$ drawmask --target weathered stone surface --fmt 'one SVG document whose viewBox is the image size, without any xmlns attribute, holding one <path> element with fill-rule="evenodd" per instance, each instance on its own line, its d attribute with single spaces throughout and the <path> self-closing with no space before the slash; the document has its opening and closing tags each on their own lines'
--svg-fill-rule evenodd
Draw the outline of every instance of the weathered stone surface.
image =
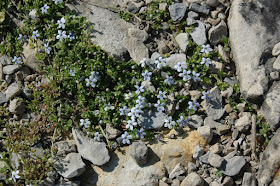
<svg viewBox="0 0 280 186">
<path fill-rule="evenodd" d="M 38 60 L 36 56 L 37 52 L 35 49 L 29 48 L 31 47 L 27 44 L 23 45 L 23 63 L 30 68 L 39 73 L 43 72 L 42 71 L 42 68 L 45 67 L 44 61 L 40 60 Z"/>
<path fill-rule="evenodd" d="M 4 66 L 3 70 L 4 74 L 11 74 L 19 70 L 22 66 L 20 65 L 6 65 L 8 66 Z"/>
<path fill-rule="evenodd" d="M 243 176 L 242 186 L 256 186 L 255 179 L 254 181 L 252 173 L 248 172 L 245 172 Z"/>
<path fill-rule="evenodd" d="M 179 46 L 179 47 L 183 52 L 187 52 L 186 51 L 188 48 L 189 41 L 189 37 L 187 33 L 181 33 L 179 34 L 175 37 L 175 39 L 176 41 Z"/>
<path fill-rule="evenodd" d="M 68 154 L 72 152 L 76 152 L 76 148 L 75 144 L 71 141 L 60 141 L 53 144 L 56 146 L 56 147 L 58 151 L 57 150 L 57 155 L 59 155 Z"/>
<path fill-rule="evenodd" d="M 109 139 L 113 139 L 117 137 L 121 134 L 121 131 L 118 130 L 112 126 L 108 123 L 106 125 L 105 132 L 108 138 Z"/>
<path fill-rule="evenodd" d="M 211 153 L 218 154 L 222 152 L 223 150 L 223 146 L 221 144 L 217 143 L 213 145 L 209 148 L 209 149 Z"/>
<path fill-rule="evenodd" d="M 187 8 L 185 4 L 181 3 L 176 3 L 171 5 L 170 5 L 168 9 L 169 9 L 169 12 L 172 20 L 175 21 L 180 21 L 185 16 L 186 10 Z"/>
<path fill-rule="evenodd" d="M 85 159 L 89 160 L 90 161 L 95 165 L 102 165 L 106 163 L 110 160 L 110 156 L 109 155 L 107 147 L 106 149 L 106 144 L 103 142 L 98 142 L 88 137 L 83 135 L 82 131 L 72 128 L 72 133 L 77 145 L 78 151 L 81 156 Z"/>
<path fill-rule="evenodd" d="M 212 153 L 209 154 L 208 162 L 209 162 L 211 166 L 218 168 L 219 168 L 221 167 L 224 160 L 225 159 L 220 156 L 216 154 Z"/>
<path fill-rule="evenodd" d="M 245 114 L 236 121 L 235 126 L 238 131 L 242 132 L 246 132 L 249 128 L 251 124 L 251 120 L 250 113 L 247 113 Z"/>
<path fill-rule="evenodd" d="M 204 181 L 197 173 L 193 172 L 189 174 L 188 175 L 182 182 L 180 186 L 202 186 L 204 185 Z"/>
<path fill-rule="evenodd" d="M 148 148 L 145 144 L 145 143 L 141 141 L 137 141 L 135 142 L 134 142 L 130 145 L 129 149 L 129 153 L 131 156 L 139 166 L 140 166 L 144 165 L 147 161 L 148 155 Z"/>
<path fill-rule="evenodd" d="M 265 97 L 265 99 L 261 107 L 260 111 L 262 115 L 263 116 L 267 119 L 270 127 L 273 131 L 277 130 L 277 129 L 280 125 L 280 84 L 279 82 L 274 82 L 272 87 L 271 87 L 269 92 Z"/>
<path fill-rule="evenodd" d="M 217 134 L 222 135 L 229 131 L 231 128 L 231 126 L 229 125 L 220 125 L 216 127 Z"/>
<path fill-rule="evenodd" d="M 11 101 L 9 107 L 9 112 L 11 112 L 13 114 L 23 114 L 25 110 L 25 106 L 24 102 L 19 100 L 20 99 L 15 99 Z"/>
<path fill-rule="evenodd" d="M 202 6 L 196 3 L 191 3 L 189 7 L 189 9 L 194 11 L 200 13 L 208 15 L 210 11 L 210 8 L 206 6 Z"/>
<path fill-rule="evenodd" d="M 5 55 L 1 56 L 0 60 L 0 64 L 1 62 L 3 66 L 4 64 L 4 66 L 7 65 L 11 65 L 12 63 L 12 58 L 7 56 L 8 55 Z"/>
<path fill-rule="evenodd" d="M 268 145 L 267 145 L 265 150 L 261 156 L 259 166 L 258 176 L 257 177 L 259 185 L 268 185 L 271 181 L 272 183 L 273 178 L 275 175 L 279 170 L 280 158 L 279 153 L 280 155 L 280 145 L 279 147 L 280 141 L 280 127 L 275 133 L 271 140 L 270 140 Z"/>
<path fill-rule="evenodd" d="M 8 101 L 6 97 L 3 93 L 0 92 L 0 104 L 4 103 Z"/>
<path fill-rule="evenodd" d="M 139 126 L 140 126 L 147 130 L 152 129 L 159 129 L 164 125 L 164 121 L 167 117 L 167 116 L 164 112 L 150 111 L 144 111 L 144 113 L 138 118 L 138 122 Z"/>
<path fill-rule="evenodd" d="M 209 143 L 210 143 L 213 137 L 213 132 L 210 126 L 202 126 L 197 129 L 197 130 L 200 136 L 204 139 Z"/>
<path fill-rule="evenodd" d="M 213 120 L 217 120 L 221 118 L 223 115 L 225 111 L 223 108 L 222 103 L 222 97 L 219 88 L 216 86 L 210 90 L 210 93 L 213 97 L 210 101 L 204 100 L 201 104 L 205 110 L 208 116 L 212 118 Z"/>
<path fill-rule="evenodd" d="M 270 54 L 272 47 L 279 42 L 280 34 L 280 15 L 278 14 L 280 6 L 278 0 L 273 0 L 269 1 L 263 0 L 249 1 L 241 0 L 237 0 L 232 2 L 230 13 L 228 20 L 229 34 L 229 38 L 231 45 L 231 49 L 233 54 L 233 58 L 237 68 L 237 71 L 240 82 L 241 93 L 247 98 L 254 100 L 256 100 L 264 95 L 268 88 L 268 79 L 265 73 L 265 69 L 264 65 Z"/>
<path fill-rule="evenodd" d="M 245 164 L 246 162 L 245 158 L 242 156 L 236 156 L 234 157 L 229 159 L 225 159 L 225 160 L 222 165 L 221 168 L 222 173 L 228 176 L 234 176 L 238 174 Z"/>
<path fill-rule="evenodd" d="M 192 32 L 190 34 L 192 38 L 197 45 L 202 45 L 206 43 L 207 42 L 206 33 L 206 29 L 204 23 L 200 21 L 197 21 Z"/>
<path fill-rule="evenodd" d="M 144 86 L 145 90 L 148 90 L 153 93 L 153 92 L 157 91 L 156 90 L 154 86 L 150 80 L 145 80 L 147 81 L 142 81 L 141 86 Z"/>
<path fill-rule="evenodd" d="M 131 37 L 138 39 L 140 41 L 145 42 L 148 38 L 148 33 L 146 31 L 134 28 L 128 28 L 128 36 Z"/>
<path fill-rule="evenodd" d="M 4 64 L 0 63 L 0 80 L 4 80 L 4 74 L 3 69 L 3 65 Z"/>
<path fill-rule="evenodd" d="M 213 7 L 214 7 L 218 6 L 220 2 L 218 1 L 220 0 L 206 0 L 206 5 Z"/>
<path fill-rule="evenodd" d="M 169 178 L 172 179 L 177 177 L 185 173 L 186 171 L 186 169 L 179 163 L 178 163 L 169 175 Z"/>
<path fill-rule="evenodd" d="M 272 54 L 273 56 L 277 56 L 280 55 L 280 42 L 276 44 L 275 44 L 272 50 Z"/>
<path fill-rule="evenodd" d="M 172 54 L 170 57 L 166 58 L 166 64 L 170 67 L 174 69 L 175 69 L 174 66 L 179 62 L 186 62 L 186 55 L 184 54 Z"/>
<path fill-rule="evenodd" d="M 204 150 L 198 145 L 196 147 L 195 145 L 193 156 L 194 159 L 198 159 L 200 157 L 204 154 Z"/>
<path fill-rule="evenodd" d="M 76 153 L 69 153 L 64 159 L 58 160 L 58 161 L 54 163 L 54 165 L 58 173 L 65 178 L 69 179 L 72 178 L 79 176 L 86 170 L 86 166 L 84 162 L 83 162 L 80 154 Z"/>
<path fill-rule="evenodd" d="M 188 124 L 189 127 L 193 128 L 197 128 L 203 125 L 203 118 L 199 115 L 195 114 L 197 115 L 193 115 L 192 114 L 191 119 Z"/>
<path fill-rule="evenodd" d="M 207 153 L 200 157 L 199 156 L 199 161 L 206 164 L 210 164 L 209 163 L 208 159 L 211 152 L 209 150 Z"/>
<path fill-rule="evenodd" d="M 215 121 L 210 117 L 206 117 L 204 120 L 204 124 L 205 126 L 209 126 L 213 129 L 214 129 L 219 126 L 223 124 L 220 123 Z"/>
<path fill-rule="evenodd" d="M 13 83 L 9 86 L 5 92 L 5 93 L 7 100 L 9 100 L 13 98 L 21 93 L 22 89 L 21 87 L 22 87 L 20 82 L 16 82 L 14 83 Z"/>
<path fill-rule="evenodd" d="M 222 38 L 223 36 L 227 36 L 227 26 L 225 22 L 223 21 L 222 21 L 216 26 L 214 26 L 210 29 L 208 35 L 209 33 L 209 40 L 211 44 L 215 46 L 216 45 L 222 42 Z"/>
<path fill-rule="evenodd" d="M 94 29 L 92 32 L 92 40 L 99 45 L 106 51 L 110 53 L 113 56 L 119 59 L 124 59 L 124 56 L 127 52 L 127 50 L 123 43 L 123 41 L 126 35 L 128 28 L 133 27 L 133 25 L 124 21 L 124 20 L 119 17 L 118 13 L 115 13 L 105 8 L 100 8 L 116 2 L 112 1 L 92 1 L 86 0 L 88 1 L 78 1 L 74 4 L 67 4 L 67 7 L 76 12 L 78 15 L 86 17 L 88 21 L 94 25 Z M 102 6 L 94 6 L 95 4 L 99 5 L 101 2 Z"/>
</svg>

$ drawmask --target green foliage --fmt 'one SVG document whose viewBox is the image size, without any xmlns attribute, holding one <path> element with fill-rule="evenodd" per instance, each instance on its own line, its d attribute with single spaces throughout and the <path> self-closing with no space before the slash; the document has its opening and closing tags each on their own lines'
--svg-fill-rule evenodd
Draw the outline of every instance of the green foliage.
<svg viewBox="0 0 280 186">
<path fill-rule="evenodd" d="M 215 173 L 215 175 L 219 178 L 221 178 L 223 176 L 223 172 L 222 174 L 221 170 L 217 170 Z"/>
<path fill-rule="evenodd" d="M 132 14 L 121 10 L 120 12 L 119 10 L 119 15 L 122 19 L 126 21 L 130 21 L 133 17 L 133 15 Z"/>
<path fill-rule="evenodd" d="M 271 131 L 269 126 L 265 120 L 262 116 L 258 115 L 257 117 L 257 121 L 256 123 L 258 130 L 259 128 L 259 132 L 265 139 L 265 140 L 263 144 L 265 145 L 263 146 L 267 146 L 269 142 L 269 138 L 268 137 L 270 133 L 271 135 Z"/>
<path fill-rule="evenodd" d="M 222 38 L 222 42 L 224 43 L 224 47 L 225 51 L 229 52 L 230 51 L 229 42 L 228 38 L 227 37 L 223 35 Z"/>
</svg>

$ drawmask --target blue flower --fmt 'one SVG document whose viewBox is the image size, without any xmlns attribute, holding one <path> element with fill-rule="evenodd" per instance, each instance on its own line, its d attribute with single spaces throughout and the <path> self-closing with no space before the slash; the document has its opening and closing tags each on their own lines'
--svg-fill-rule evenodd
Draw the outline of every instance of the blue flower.
<svg viewBox="0 0 280 186">
<path fill-rule="evenodd" d="M 161 91 L 160 90 L 157 96 L 157 98 L 160 98 L 158 99 L 163 100 L 165 97 L 166 99 L 166 92 L 164 90 L 163 92 Z"/>
<path fill-rule="evenodd" d="M 75 35 L 77 34 L 73 33 L 70 32 L 68 36 L 68 39 L 71 41 L 76 38 Z"/>
<path fill-rule="evenodd" d="M 58 28 L 66 29 L 65 28 L 65 18 L 63 17 L 59 20 L 57 20 Z"/>
<path fill-rule="evenodd" d="M 188 102 L 189 106 L 189 107 L 187 108 L 192 109 L 195 111 L 198 109 L 196 108 L 200 106 L 200 105 L 195 99 L 193 102 L 191 101 Z"/>
<path fill-rule="evenodd" d="M 80 126 L 85 126 L 83 127 L 88 128 L 91 123 L 89 120 L 90 119 L 80 119 Z"/>
<path fill-rule="evenodd" d="M 139 93 L 144 92 L 144 86 L 140 86 L 140 87 L 137 85 L 135 85 L 136 90 L 136 94 L 141 94 Z"/>
<path fill-rule="evenodd" d="M 47 40 L 44 44 L 45 51 L 48 55 L 49 53 L 50 55 L 51 47 L 49 47 L 49 42 Z"/>
<path fill-rule="evenodd" d="M 126 126 L 126 128 L 131 130 L 132 131 L 133 130 L 133 126 L 136 126 L 137 124 L 138 123 L 132 120 L 128 120 Z"/>
<path fill-rule="evenodd" d="M 142 73 L 143 78 L 144 76 L 144 81 L 152 79 L 150 77 L 152 74 L 152 72 L 150 72 L 147 70 L 146 69 L 144 73 Z"/>
<path fill-rule="evenodd" d="M 94 140 L 96 141 L 100 141 L 100 138 L 104 136 L 98 132 L 97 131 L 94 135 Z"/>
<path fill-rule="evenodd" d="M 148 64 L 148 60 L 145 58 L 143 58 L 140 62 L 142 68 L 143 68 Z"/>
<path fill-rule="evenodd" d="M 21 60 L 21 57 L 18 57 L 14 56 L 14 59 L 11 61 L 13 62 L 17 65 L 23 63 L 19 60 Z"/>
<path fill-rule="evenodd" d="M 208 68 L 211 63 L 212 65 L 211 60 L 210 58 L 204 58 L 203 56 L 201 63 L 201 64 L 205 64 Z"/>
<path fill-rule="evenodd" d="M 74 78 L 76 71 L 75 69 L 72 70 L 71 68 L 69 73 L 71 77 L 72 75 Z"/>
<path fill-rule="evenodd" d="M 126 130 L 124 134 L 121 135 L 123 136 L 121 136 L 123 140 L 122 141 L 123 144 L 130 144 L 130 139 L 132 139 L 132 135 L 128 135 L 127 131 Z"/>
<path fill-rule="evenodd" d="M 53 0 L 57 6 L 58 3 L 63 3 L 63 0 Z"/>
<path fill-rule="evenodd" d="M 85 79 L 86 83 L 86 86 L 89 87 L 90 86 L 94 88 L 96 87 L 96 84 L 94 84 L 98 81 L 97 80 L 93 78 L 90 76 L 90 77 Z"/>
<path fill-rule="evenodd" d="M 160 102 L 160 100 L 159 99 L 155 105 L 156 109 L 157 107 L 157 111 L 164 111 L 164 106 L 165 104 Z"/>
<path fill-rule="evenodd" d="M 66 38 L 67 38 L 66 31 L 58 30 L 58 36 L 57 34 L 56 39 L 59 39 L 61 41 Z"/>
<path fill-rule="evenodd" d="M 186 81 L 191 79 L 191 76 L 188 74 L 192 74 L 191 73 L 190 69 L 188 72 L 185 68 L 182 73 L 179 74 L 180 77 L 183 77 L 183 80 Z"/>
<path fill-rule="evenodd" d="M 128 114 L 130 111 L 131 110 L 126 107 L 128 106 L 124 106 L 124 107 L 119 109 L 119 110 L 121 113 L 120 112 L 121 117 L 123 115 L 128 115 Z"/>
<path fill-rule="evenodd" d="M 145 105 L 146 101 L 145 103 L 146 98 L 139 95 L 137 101 L 136 99 L 136 103 L 140 104 L 141 105 Z"/>
<path fill-rule="evenodd" d="M 190 122 L 190 118 L 189 116 L 186 120 L 183 116 L 180 116 L 180 119 L 177 120 L 177 124 L 178 123 L 180 128 L 184 127 L 182 126 L 187 126 L 188 122 L 189 120 Z"/>
<path fill-rule="evenodd" d="M 47 11 L 49 8 L 50 7 L 46 4 L 45 3 L 43 7 L 41 7 L 42 14 L 43 13 L 47 13 Z"/>
<path fill-rule="evenodd" d="M 203 99 L 210 100 L 214 97 L 211 95 L 210 96 L 210 92 L 209 89 L 206 93 L 205 91 L 202 92 L 203 96 L 200 98 L 202 99 L 205 100 Z"/>
<path fill-rule="evenodd" d="M 141 130 L 137 130 L 137 132 L 136 137 L 139 138 L 144 139 L 146 134 L 147 133 L 145 133 L 143 128 L 139 129 Z"/>
<path fill-rule="evenodd" d="M 37 38 L 37 37 L 41 36 L 38 34 L 38 30 L 35 31 L 32 32 L 32 37 L 35 41 Z"/>
<path fill-rule="evenodd" d="M 174 78 L 171 76 L 166 75 L 166 79 L 163 81 L 166 83 L 170 86 L 175 83 L 174 82 L 172 79 Z"/>
<path fill-rule="evenodd" d="M 160 134 L 156 134 L 155 136 L 154 134 L 154 138 L 159 142 L 160 141 L 162 141 L 162 136 Z"/>
<path fill-rule="evenodd" d="M 212 51 L 214 50 L 209 46 L 211 45 L 208 44 L 206 45 L 202 45 L 203 48 L 201 50 L 202 53 L 206 53 L 207 54 Z"/>
<path fill-rule="evenodd" d="M 172 120 L 172 118 L 170 115 L 167 120 L 166 118 L 165 121 L 164 127 L 169 127 L 167 128 L 172 129 L 174 125 L 175 127 L 176 123 L 176 122 Z"/>
<path fill-rule="evenodd" d="M 179 62 L 173 67 L 178 71 L 176 72 L 181 72 L 182 70 L 187 68 L 186 62 Z"/>
<path fill-rule="evenodd" d="M 22 44 L 27 38 L 27 36 L 20 34 L 19 33 L 19 37 L 17 39 L 18 41 L 19 39 Z"/>
<path fill-rule="evenodd" d="M 157 64 L 157 69 L 161 69 L 161 67 L 166 66 L 166 59 L 165 59 L 161 57 L 159 57 L 156 61 L 155 59 L 155 64 Z"/>
<path fill-rule="evenodd" d="M 192 73 L 193 74 L 193 78 L 194 82 L 200 81 L 202 79 L 198 76 L 200 76 L 200 73 L 196 73 L 194 70 Z"/>
</svg>

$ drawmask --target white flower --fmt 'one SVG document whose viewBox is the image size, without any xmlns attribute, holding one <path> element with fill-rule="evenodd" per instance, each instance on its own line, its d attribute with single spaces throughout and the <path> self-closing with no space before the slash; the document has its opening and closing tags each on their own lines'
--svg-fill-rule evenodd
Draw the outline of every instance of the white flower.
<svg viewBox="0 0 280 186">
<path fill-rule="evenodd" d="M 37 37 L 41 36 L 38 34 L 38 30 L 35 31 L 32 32 L 32 37 L 35 41 L 37 38 Z"/>
<path fill-rule="evenodd" d="M 94 88 L 96 87 L 96 84 L 95 84 L 97 81 L 97 79 L 91 76 L 88 77 L 90 78 L 86 78 L 85 81 L 87 82 L 86 85 L 88 88 L 90 86 Z"/>
<path fill-rule="evenodd" d="M 15 171 L 12 171 L 12 177 L 8 179 L 11 180 L 13 179 L 14 183 L 15 182 L 17 181 L 15 180 L 20 178 L 20 176 L 18 176 L 19 172 L 19 170 Z"/>
<path fill-rule="evenodd" d="M 43 13 L 47 13 L 47 11 L 49 8 L 50 7 L 46 4 L 45 3 L 43 7 L 41 7 L 42 14 Z"/>
<path fill-rule="evenodd" d="M 123 133 L 121 137 L 123 138 L 123 142 L 122 140 L 123 144 L 130 144 L 130 139 L 132 139 L 132 135 L 128 135 L 127 131 L 125 131 L 124 135 Z"/>
<path fill-rule="evenodd" d="M 188 72 L 185 68 L 182 73 L 179 74 L 180 77 L 183 77 L 183 80 L 186 81 L 191 79 L 191 76 L 189 74 L 191 73 L 190 69 Z"/>
<path fill-rule="evenodd" d="M 56 39 L 59 39 L 61 41 L 66 38 L 67 38 L 66 31 L 58 30 L 58 36 L 57 34 Z"/>
<path fill-rule="evenodd" d="M 172 117 L 170 116 L 167 118 L 169 119 L 165 119 L 165 123 L 164 126 L 170 128 L 168 129 L 172 129 L 173 125 L 174 127 L 176 123 L 175 121 L 172 121 Z"/>
<path fill-rule="evenodd" d="M 152 74 L 152 72 L 150 72 L 147 70 L 146 69 L 144 73 L 142 73 L 143 78 L 144 76 L 144 81 L 152 79 L 150 77 Z"/>
<path fill-rule="evenodd" d="M 181 72 L 183 70 L 187 68 L 186 62 L 179 62 L 173 67 L 178 71 L 176 72 Z"/>
<path fill-rule="evenodd" d="M 75 68 L 73 71 L 71 68 L 69 73 L 71 77 L 72 75 L 74 77 L 76 72 Z"/>
<path fill-rule="evenodd" d="M 164 91 L 159 91 L 158 96 L 157 94 L 157 98 L 159 98 L 160 100 L 164 100 L 162 99 L 166 98 L 166 92 Z"/>
<path fill-rule="evenodd" d="M 60 20 L 57 20 L 58 28 L 66 29 L 65 28 L 65 20 L 63 16 Z"/>
<path fill-rule="evenodd" d="M 211 60 L 210 58 L 204 58 L 203 56 L 201 63 L 201 64 L 205 64 L 208 68 L 211 63 L 212 65 Z"/>
<path fill-rule="evenodd" d="M 145 58 L 143 58 L 140 62 L 142 68 L 143 68 L 148 64 L 148 60 Z"/>
<path fill-rule="evenodd" d="M 155 64 L 157 64 L 157 69 L 160 69 L 164 66 L 166 66 L 166 59 L 162 58 L 163 57 L 159 57 L 158 60 L 155 61 Z"/>
<path fill-rule="evenodd" d="M 21 60 L 20 62 L 21 58 L 22 57 L 18 57 L 14 56 L 14 59 L 11 61 L 14 62 L 16 65 L 21 64 Z"/>
<path fill-rule="evenodd" d="M 133 98 L 132 97 L 132 93 L 130 91 L 129 93 L 125 93 L 124 95 L 126 100 Z"/>
<path fill-rule="evenodd" d="M 128 120 L 127 123 L 126 128 L 131 130 L 132 131 L 133 130 L 133 126 L 136 126 L 137 124 L 138 123 L 132 120 Z"/>
<path fill-rule="evenodd" d="M 94 140 L 96 141 L 100 141 L 100 138 L 104 136 L 98 132 L 97 131 L 94 135 Z"/>
<path fill-rule="evenodd" d="M 80 119 L 80 126 L 85 126 L 83 127 L 88 128 L 91 123 L 89 120 L 90 119 Z"/>
<path fill-rule="evenodd" d="M 136 89 L 136 94 L 140 94 L 140 92 L 144 92 L 144 86 L 140 86 L 140 87 L 137 85 L 135 85 L 135 87 L 137 90 Z"/>
<path fill-rule="evenodd" d="M 63 3 L 63 0 L 53 0 L 57 6 L 58 3 Z"/>
<path fill-rule="evenodd" d="M 170 86 L 175 83 L 174 82 L 172 79 L 174 78 L 171 76 L 166 75 L 166 79 L 163 81 L 166 83 Z"/>
<path fill-rule="evenodd" d="M 210 51 L 214 51 L 213 50 L 210 46 L 209 44 L 205 45 L 202 45 L 203 48 L 201 50 L 202 53 L 206 53 L 207 55 Z"/>
<path fill-rule="evenodd" d="M 51 47 L 49 47 L 49 42 L 45 42 L 44 45 L 45 51 L 48 55 L 49 53 L 50 55 Z"/>
</svg>

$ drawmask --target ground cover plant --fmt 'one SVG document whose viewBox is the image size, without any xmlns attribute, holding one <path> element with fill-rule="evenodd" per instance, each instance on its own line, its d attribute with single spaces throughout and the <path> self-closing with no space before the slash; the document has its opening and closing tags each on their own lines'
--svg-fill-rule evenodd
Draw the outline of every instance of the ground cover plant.
<svg viewBox="0 0 280 186">
<path fill-rule="evenodd" d="M 190 42 L 186 61 L 178 61 L 175 69 L 168 66 L 163 55 L 154 60 L 144 58 L 139 65 L 133 61 L 125 62 L 114 59 L 90 40 L 92 26 L 82 17 L 76 16 L 67 9 L 63 0 L 46 1 L 30 0 L 5 0 L 0 2 L 0 31 L 2 35 L 0 47 L 1 55 L 7 55 L 13 59 L 14 64 L 22 64 L 22 51 L 25 44 L 37 51 L 36 57 L 47 65 L 43 70 L 50 82 L 37 87 L 33 85 L 28 86 L 33 89 L 34 99 L 28 103 L 28 109 L 38 114 L 36 122 L 19 125 L 10 125 L 7 119 L 12 117 L 5 108 L 1 108 L 1 125 L 6 128 L 6 134 L 1 136 L 7 140 L 1 159 L 5 162 L 5 166 L 0 170 L 7 175 L 6 183 L 13 184 L 37 184 L 46 177 L 47 173 L 52 169 L 52 161 L 56 150 L 53 145 L 55 139 L 68 138 L 72 127 L 79 128 L 85 132 L 96 141 L 104 141 L 109 149 L 114 150 L 119 144 L 106 138 L 104 131 L 106 123 L 122 131 L 122 144 L 130 144 L 131 140 L 142 139 L 160 139 L 160 135 L 151 130 L 146 130 L 137 124 L 137 120 L 144 111 L 151 110 L 157 112 L 166 111 L 168 102 L 168 96 L 175 97 L 176 112 L 166 118 L 164 126 L 169 129 L 185 127 L 193 114 L 202 112 L 200 105 L 202 100 L 210 101 L 212 97 L 209 90 L 216 85 L 223 91 L 229 86 L 221 80 L 228 74 L 222 71 L 214 72 L 210 67 L 213 59 L 223 64 L 223 59 L 208 45 L 198 46 Z M 147 19 L 156 23 L 154 29 L 160 24 L 161 19 L 166 19 L 168 16 L 167 12 L 161 11 L 159 13 L 155 11 L 159 2 L 155 2 L 147 14 L 138 15 L 143 19 Z M 190 95 L 180 94 L 180 90 L 187 85 L 193 90 L 198 90 L 203 94 L 198 100 L 192 100 Z M 11 158 L 19 156 L 23 161 L 16 171 L 11 168 Z M 150 91 L 142 85 L 142 81 L 149 81 L 155 86 L 155 91 Z M 11 23 L 14 16 L 23 21 L 22 27 Z M 45 150 L 41 156 L 36 153 L 36 145 L 41 145 Z M 232 99 L 228 102 L 234 105 L 237 101 Z M 5 90 L 8 85 L 2 84 L 1 89 Z M 169 0 L 167 5 L 172 4 Z M 30 12 L 34 13 L 32 18 Z"/>
</svg>

